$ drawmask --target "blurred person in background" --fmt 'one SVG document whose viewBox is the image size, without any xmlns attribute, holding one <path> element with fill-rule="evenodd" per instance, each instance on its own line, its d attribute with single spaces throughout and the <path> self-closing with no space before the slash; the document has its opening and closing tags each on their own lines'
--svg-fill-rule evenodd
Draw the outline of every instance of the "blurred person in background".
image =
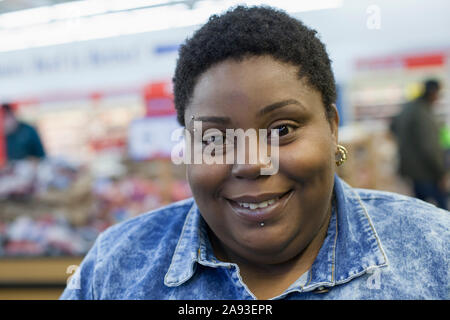
<svg viewBox="0 0 450 320">
<path fill-rule="evenodd" d="M 3 115 L 3 128 L 6 141 L 6 152 L 8 161 L 22 160 L 30 157 L 39 158 L 44 158 L 46 154 L 39 135 L 36 129 L 30 125 L 18 119 L 13 109 L 12 105 L 8 103 L 4 103 L 1 107 Z"/>
<path fill-rule="evenodd" d="M 438 207 L 447 209 L 446 170 L 444 163 L 444 154 L 439 142 L 439 127 L 433 116 L 433 109 L 439 96 L 440 84 L 437 80 L 430 79 L 424 82 L 424 92 L 420 97 L 407 103 L 399 114 L 395 116 L 391 124 L 391 128 L 397 138 L 399 150 L 400 162 L 400 172 L 402 176 L 409 178 L 412 182 L 415 197 L 426 201 L 431 199 L 435 201 Z"/>
</svg>

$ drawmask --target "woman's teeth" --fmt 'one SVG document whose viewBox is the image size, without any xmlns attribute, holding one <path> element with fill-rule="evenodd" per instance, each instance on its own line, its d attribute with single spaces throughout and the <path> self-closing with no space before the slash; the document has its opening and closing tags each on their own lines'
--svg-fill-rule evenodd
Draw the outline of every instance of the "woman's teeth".
<svg viewBox="0 0 450 320">
<path fill-rule="evenodd" d="M 258 203 L 251 203 L 241 202 L 237 202 L 241 207 L 248 208 L 251 210 L 254 210 L 260 208 L 264 208 L 271 205 L 276 202 L 279 198 L 279 197 L 272 199 Z"/>
</svg>

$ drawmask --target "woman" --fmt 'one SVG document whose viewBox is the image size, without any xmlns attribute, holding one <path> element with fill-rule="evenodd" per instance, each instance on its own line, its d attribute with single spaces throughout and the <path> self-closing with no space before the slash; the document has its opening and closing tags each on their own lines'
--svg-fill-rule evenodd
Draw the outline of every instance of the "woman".
<svg viewBox="0 0 450 320">
<path fill-rule="evenodd" d="M 267 7 L 237 7 L 220 16 L 214 16 L 181 47 L 174 79 L 175 103 L 180 123 L 193 134 L 193 122 L 201 121 L 203 133 L 212 128 L 224 132 L 228 129 L 266 129 L 278 138 L 279 152 L 277 173 L 262 176 L 261 169 L 270 165 L 260 159 L 253 163 L 187 164 L 187 176 L 194 198 L 182 201 L 111 227 L 99 237 L 63 294 L 62 299 L 433 299 L 448 299 L 448 250 L 450 220 L 448 213 L 422 201 L 395 194 L 369 190 L 353 189 L 335 175 L 336 166 L 345 161 L 346 150 L 338 145 L 338 115 L 334 102 L 336 98 L 335 85 L 329 58 L 315 32 L 284 13 Z M 204 146 L 216 141 L 204 138 Z"/>
</svg>

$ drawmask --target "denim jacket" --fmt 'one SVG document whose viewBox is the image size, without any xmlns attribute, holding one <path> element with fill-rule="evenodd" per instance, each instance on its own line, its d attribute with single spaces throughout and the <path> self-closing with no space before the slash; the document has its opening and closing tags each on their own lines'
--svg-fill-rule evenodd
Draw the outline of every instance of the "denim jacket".
<svg viewBox="0 0 450 320">
<path fill-rule="evenodd" d="M 450 299 L 449 267 L 450 213 L 416 199 L 392 193 L 352 188 L 335 175 L 334 188 L 337 204 L 330 221 L 326 237 L 312 267 L 282 293 L 272 299 Z M 214 254 L 206 232 L 206 225 L 193 199 L 191 198 L 139 216 L 113 226 L 100 235 L 67 286 L 60 299 L 257 299 L 243 282 L 237 264 L 218 261 Z"/>
</svg>

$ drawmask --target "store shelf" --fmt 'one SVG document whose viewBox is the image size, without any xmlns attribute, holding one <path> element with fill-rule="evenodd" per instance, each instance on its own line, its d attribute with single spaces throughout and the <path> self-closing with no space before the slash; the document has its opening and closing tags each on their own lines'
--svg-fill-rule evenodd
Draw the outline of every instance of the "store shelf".
<svg viewBox="0 0 450 320">
<path fill-rule="evenodd" d="M 78 266 L 81 262 L 83 257 L 55 257 L 43 258 L 4 258 L 0 259 L 0 299 L 15 300 L 27 299 L 31 300 L 36 299 L 58 299 L 65 287 L 68 279 L 73 273 L 75 267 L 70 266 Z"/>
<path fill-rule="evenodd" d="M 62 293 L 63 289 L 59 288 L 0 288 L 0 300 L 57 300 Z"/>
</svg>

